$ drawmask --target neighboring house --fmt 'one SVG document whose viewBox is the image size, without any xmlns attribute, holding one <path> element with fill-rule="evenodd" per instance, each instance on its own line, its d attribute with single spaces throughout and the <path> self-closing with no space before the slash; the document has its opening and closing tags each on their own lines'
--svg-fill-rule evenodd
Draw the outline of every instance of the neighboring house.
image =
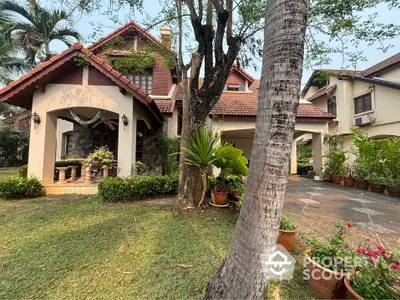
<svg viewBox="0 0 400 300">
<path fill-rule="evenodd" d="M 14 128 L 20 131 L 26 131 L 30 129 L 30 110 L 26 110 L 16 114 L 12 114 L 6 118 L 2 120 L 2 123 L 14 126 Z"/>
<path fill-rule="evenodd" d="M 147 172 L 161 172 L 160 156 L 155 142 L 156 136 L 165 135 L 172 137 L 180 135 L 182 124 L 182 103 L 174 68 L 169 68 L 167 62 L 163 59 L 165 52 L 174 54 L 170 48 L 171 42 L 171 28 L 162 27 L 160 40 L 151 35 L 135 22 L 131 21 L 85 49 L 79 42 L 69 49 L 43 63 L 6 87 L 0 90 L 0 100 L 31 110 L 30 145 L 28 168 L 28 176 L 35 176 L 42 180 L 45 187 L 53 188 L 54 163 L 64 155 L 83 159 L 97 147 L 106 145 L 114 152 L 119 176 L 133 176 L 135 162 L 140 161 L 144 163 Z M 207 123 L 211 129 L 221 132 L 223 139 L 243 149 L 245 155 L 250 157 L 253 140 L 258 103 L 258 81 L 237 66 L 233 66 L 221 98 L 212 110 Z M 315 170 L 321 169 L 322 159 L 322 134 L 328 130 L 328 124 L 334 117 L 310 103 L 300 103 L 297 116 L 294 138 L 308 133 L 313 135 L 314 163 Z M 128 57 L 146 45 L 155 46 L 152 64 L 145 72 L 126 72 L 122 74 L 116 70 L 116 58 Z M 296 172 L 296 144 L 294 141 L 292 157 L 292 173 Z M 83 122 L 97 118 L 96 123 L 86 126 Z M 114 41 L 124 39 L 124 46 L 120 46 Z M 67 191 L 80 192 L 79 188 Z"/>
<path fill-rule="evenodd" d="M 377 139 L 395 136 L 400 136 L 400 53 L 391 57 L 378 63 L 363 71 L 339 70 L 331 70 L 327 69 L 314 71 L 304 88 L 302 92 L 302 97 L 314 105 L 327 112 L 328 112 L 336 117 L 329 124 L 329 133 L 336 133 L 349 138 L 353 127 L 358 127 L 363 131 L 367 133 L 370 138 Z M 344 149 L 349 152 L 351 159 L 354 159 L 351 149 L 352 142 L 350 138 L 344 139 Z"/>
</svg>

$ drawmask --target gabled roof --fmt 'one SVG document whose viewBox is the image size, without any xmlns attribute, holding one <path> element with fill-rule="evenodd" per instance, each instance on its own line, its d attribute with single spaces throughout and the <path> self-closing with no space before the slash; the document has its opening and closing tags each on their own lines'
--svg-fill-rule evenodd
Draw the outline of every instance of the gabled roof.
<svg viewBox="0 0 400 300">
<path fill-rule="evenodd" d="M 361 75 L 367 77 L 375 75 L 380 72 L 387 68 L 388 68 L 400 62 L 400 53 L 398 53 L 374 65 L 362 72 L 361 71 Z"/>
<path fill-rule="evenodd" d="M 356 76 L 361 74 L 361 72 L 359 71 L 354 70 L 336 69 L 315 69 L 302 90 L 301 95 L 303 97 L 304 97 L 310 87 L 314 84 L 316 76 L 317 77 L 323 75 L 330 75 L 338 77 L 351 77 Z"/>
<path fill-rule="evenodd" d="M 306 100 L 308 101 L 312 101 L 319 98 L 323 96 L 331 97 L 334 93 L 336 89 L 336 85 L 331 85 L 333 86 L 327 86 L 319 90 Z"/>
<path fill-rule="evenodd" d="M 253 83 L 249 86 L 249 89 L 254 92 L 258 92 L 259 91 L 260 81 L 259 79 L 255 79 Z"/>
<path fill-rule="evenodd" d="M 125 90 L 147 107 L 154 117 L 160 122 L 162 122 L 163 117 L 152 98 L 132 82 L 105 62 L 96 56 L 90 51 L 83 47 L 80 43 L 76 43 L 72 47 L 53 57 L 49 60 L 41 64 L 17 80 L 14 81 L 0 90 L 0 101 L 9 103 L 30 109 L 32 102 L 32 95 L 38 84 L 46 84 L 46 80 L 49 76 L 66 63 L 75 57 L 79 56 L 85 58 L 89 64 L 114 82 L 116 85 Z"/>
<path fill-rule="evenodd" d="M 89 50 L 93 52 L 110 41 L 116 37 L 121 35 L 133 29 L 139 32 L 140 36 L 141 35 L 152 42 L 158 44 L 158 45 L 162 45 L 161 41 L 155 37 L 142 27 L 134 21 L 132 20 L 130 21 L 124 25 L 118 28 L 98 41 L 89 46 L 88 49 Z M 171 52 L 173 52 L 172 49 Z"/>
<path fill-rule="evenodd" d="M 210 112 L 211 115 L 240 116 L 256 116 L 258 108 L 258 93 L 244 92 L 223 92 L 220 99 Z M 334 118 L 334 116 L 322 110 L 315 106 L 310 103 L 300 103 L 298 107 L 297 115 L 296 115 L 298 119 L 317 119 L 321 121 L 328 121 Z"/>
<path fill-rule="evenodd" d="M 249 86 L 253 83 L 255 79 L 249 74 L 242 69 L 237 66 L 238 65 L 233 65 L 232 68 L 232 70 L 237 72 L 238 73 L 242 76 L 249 81 Z"/>
</svg>

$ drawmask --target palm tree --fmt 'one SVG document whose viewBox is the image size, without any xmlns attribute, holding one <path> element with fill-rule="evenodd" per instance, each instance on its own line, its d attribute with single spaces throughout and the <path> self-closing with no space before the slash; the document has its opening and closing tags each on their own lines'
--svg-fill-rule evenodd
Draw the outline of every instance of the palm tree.
<svg viewBox="0 0 400 300">
<path fill-rule="evenodd" d="M 262 72 L 255 134 L 251 157 L 251 161 L 244 200 L 236 226 L 234 236 L 227 254 L 215 276 L 208 284 L 205 299 L 266 299 L 266 289 L 269 279 L 264 268 L 267 257 L 265 255 L 272 252 L 276 245 L 289 169 L 289 160 L 300 91 L 307 15 L 308 1 L 288 0 L 269 0 L 266 7 Z"/>
<path fill-rule="evenodd" d="M 60 23 L 69 21 L 69 14 L 62 10 L 48 10 L 31 0 L 29 7 L 20 4 L 12 0 L 0 1 L 0 9 L 2 13 L 1 19 L 10 25 L 10 32 L 12 37 L 22 49 L 28 61 L 33 63 L 38 59 L 44 61 L 50 59 L 53 54 L 50 50 L 50 43 L 55 40 L 63 41 L 68 47 L 72 46 L 74 39 L 79 40 L 81 35 L 69 26 L 60 24 Z"/>
</svg>

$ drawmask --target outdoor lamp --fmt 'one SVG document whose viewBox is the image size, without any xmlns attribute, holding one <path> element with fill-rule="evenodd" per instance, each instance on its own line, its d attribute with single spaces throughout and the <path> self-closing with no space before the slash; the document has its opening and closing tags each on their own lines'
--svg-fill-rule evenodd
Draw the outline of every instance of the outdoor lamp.
<svg viewBox="0 0 400 300">
<path fill-rule="evenodd" d="M 126 115 L 125 114 L 121 117 L 123 125 L 126 126 L 128 125 L 128 119 Z"/>
<path fill-rule="evenodd" d="M 35 112 L 34 113 L 32 116 L 33 121 L 35 130 L 37 126 L 41 122 L 40 119 L 39 115 Z"/>
</svg>

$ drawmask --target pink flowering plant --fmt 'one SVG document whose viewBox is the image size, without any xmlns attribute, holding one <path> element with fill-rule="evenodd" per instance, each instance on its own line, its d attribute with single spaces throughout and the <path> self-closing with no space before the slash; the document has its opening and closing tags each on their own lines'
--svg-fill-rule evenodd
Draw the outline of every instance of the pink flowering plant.
<svg viewBox="0 0 400 300">
<path fill-rule="evenodd" d="M 98 173 L 103 169 L 110 169 L 112 166 L 114 161 L 114 157 L 113 153 L 109 150 L 107 146 L 103 146 L 105 147 L 100 147 L 90 154 L 83 163 L 83 165 L 90 168 L 93 172 L 97 172 Z"/>
<path fill-rule="evenodd" d="M 348 245 L 346 238 L 352 227 L 352 224 L 341 221 L 335 225 L 335 229 L 332 235 L 326 240 L 318 239 L 313 233 L 308 237 L 304 237 L 306 246 L 309 250 L 308 254 L 311 259 L 324 267 L 333 271 L 344 272 L 350 272 L 354 262 L 354 253 Z"/>
<path fill-rule="evenodd" d="M 354 266 L 353 272 L 349 279 L 351 282 L 352 288 L 361 296 L 366 299 L 400 299 L 400 250 L 390 250 L 379 244 L 375 249 L 360 246 L 355 249 L 357 263 Z M 364 263 L 359 262 L 364 261 Z"/>
</svg>

